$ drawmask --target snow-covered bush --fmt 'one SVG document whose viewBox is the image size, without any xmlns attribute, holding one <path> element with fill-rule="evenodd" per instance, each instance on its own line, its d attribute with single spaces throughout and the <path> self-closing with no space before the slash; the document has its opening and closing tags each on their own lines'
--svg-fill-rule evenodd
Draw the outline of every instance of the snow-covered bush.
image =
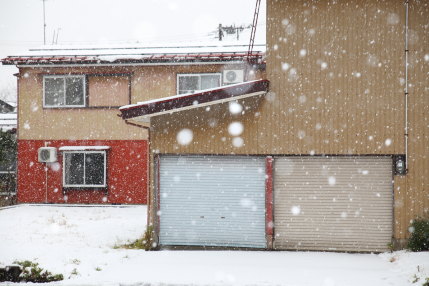
<svg viewBox="0 0 429 286">
<path fill-rule="evenodd" d="M 429 219 L 427 218 L 421 218 L 413 220 L 409 229 L 410 233 L 410 237 L 408 243 L 408 249 L 412 250 L 413 251 L 424 251 L 429 250 Z"/>
<path fill-rule="evenodd" d="M 39 264 L 27 260 L 25 261 L 15 261 L 14 263 L 19 265 L 22 267 L 22 271 L 20 275 L 19 276 L 19 281 L 22 282 L 45 283 L 48 282 L 59 281 L 64 279 L 62 274 L 56 274 L 54 275 L 50 272 L 39 267 Z"/>
</svg>

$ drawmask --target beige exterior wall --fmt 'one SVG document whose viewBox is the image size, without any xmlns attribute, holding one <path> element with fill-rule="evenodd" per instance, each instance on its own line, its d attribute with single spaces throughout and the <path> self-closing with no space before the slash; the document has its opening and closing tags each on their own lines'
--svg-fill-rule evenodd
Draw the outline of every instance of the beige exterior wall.
<svg viewBox="0 0 429 286">
<path fill-rule="evenodd" d="M 34 140 L 60 140 L 64 139 L 73 140 L 97 139 L 102 140 L 117 140 L 148 139 L 147 130 L 128 125 L 118 116 L 119 112 L 117 106 L 118 101 L 108 100 L 98 93 L 92 100 L 90 95 L 95 93 L 94 87 L 99 92 L 106 88 L 103 82 L 102 90 L 90 84 L 101 82 L 95 79 L 114 80 L 111 76 L 99 77 L 95 75 L 131 74 L 131 103 L 169 96 L 176 94 L 176 78 L 179 73 L 199 73 L 220 72 L 224 69 L 231 69 L 243 67 L 239 65 L 219 65 L 202 65 L 144 66 L 122 67 L 109 67 L 29 68 L 24 67 L 20 68 L 19 88 L 19 139 Z M 51 74 L 81 74 L 92 75 L 88 77 L 89 108 L 43 108 L 43 76 Z M 128 104 L 128 91 L 125 97 L 123 91 L 128 90 L 126 77 L 120 77 L 121 92 L 119 101 L 124 104 Z M 90 108 L 94 105 L 112 105 L 112 108 Z M 113 96 L 119 86 L 115 86 L 109 96 Z"/>
<path fill-rule="evenodd" d="M 89 103 L 89 107 L 99 107 L 114 106 L 119 107 L 130 103 L 130 86 L 131 84 L 129 76 L 89 76 L 88 79 Z"/>
<path fill-rule="evenodd" d="M 405 9 L 403 1 L 352 0 L 348 1 L 287 1 L 269 0 L 267 10 L 267 77 L 270 81 L 270 91 L 265 98 L 253 98 L 241 102 L 246 109 L 243 115 L 230 115 L 227 104 L 215 106 L 208 111 L 203 108 L 152 118 L 151 149 L 161 153 L 217 154 L 293 154 L 384 155 L 405 153 L 405 110 L 404 105 L 405 51 L 404 37 Z M 399 239 L 407 238 L 410 220 L 427 212 L 429 207 L 429 89 L 428 64 L 429 44 L 429 7 L 425 2 L 413 0 L 410 5 L 409 127 L 409 172 L 407 176 L 395 176 L 394 181 L 394 238 Z M 233 136 L 228 134 L 228 125 L 236 120 L 243 124 L 244 130 L 241 136 L 245 145 L 239 148 L 232 146 Z M 177 144 L 176 136 L 184 127 L 193 130 L 193 142 L 186 146 Z"/>
</svg>

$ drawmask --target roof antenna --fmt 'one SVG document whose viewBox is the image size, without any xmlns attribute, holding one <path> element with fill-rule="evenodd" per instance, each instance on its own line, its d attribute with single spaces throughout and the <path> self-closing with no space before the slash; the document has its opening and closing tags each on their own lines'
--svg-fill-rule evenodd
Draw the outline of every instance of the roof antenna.
<svg viewBox="0 0 429 286">
<path fill-rule="evenodd" d="M 45 1 L 47 0 L 42 0 L 43 4 L 43 37 L 44 45 L 46 45 L 46 28 L 47 24 L 46 26 L 45 15 Z"/>
</svg>

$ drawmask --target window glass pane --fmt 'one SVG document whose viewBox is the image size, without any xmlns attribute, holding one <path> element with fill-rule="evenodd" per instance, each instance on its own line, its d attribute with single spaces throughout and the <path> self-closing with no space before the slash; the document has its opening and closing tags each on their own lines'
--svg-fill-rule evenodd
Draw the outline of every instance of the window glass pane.
<svg viewBox="0 0 429 286">
<path fill-rule="evenodd" d="M 65 184 L 68 185 L 80 185 L 84 184 L 84 154 L 82 153 L 66 153 L 64 154 L 65 158 L 64 170 L 65 174 Z"/>
<path fill-rule="evenodd" d="M 86 164 L 85 184 L 88 185 L 104 185 L 104 169 L 105 165 L 104 158 L 104 154 L 102 153 L 87 153 L 86 156 L 85 160 Z"/>
<path fill-rule="evenodd" d="M 196 90 L 200 89 L 199 86 L 199 76 L 179 76 L 179 94 L 189 93 L 193 93 Z"/>
<path fill-rule="evenodd" d="M 59 106 L 64 105 L 64 78 L 44 78 L 45 82 L 45 105 L 48 106 Z"/>
<path fill-rule="evenodd" d="M 208 89 L 218 87 L 220 86 L 220 76 L 218 75 L 202 75 L 201 78 L 201 89 Z"/>
<path fill-rule="evenodd" d="M 66 105 L 84 105 L 84 93 L 83 78 L 73 77 L 69 77 L 71 78 L 66 78 Z"/>
</svg>

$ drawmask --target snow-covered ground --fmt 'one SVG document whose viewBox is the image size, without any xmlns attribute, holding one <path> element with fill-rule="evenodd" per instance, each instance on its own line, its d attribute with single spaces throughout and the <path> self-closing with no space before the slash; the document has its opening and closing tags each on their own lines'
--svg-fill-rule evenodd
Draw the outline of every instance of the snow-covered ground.
<svg viewBox="0 0 429 286">
<path fill-rule="evenodd" d="M 272 251 L 164 251 L 148 252 L 137 250 L 114 249 L 113 246 L 137 239 L 143 234 L 146 224 L 146 206 L 116 206 L 82 207 L 22 205 L 14 208 L 0 209 L 0 264 L 9 264 L 16 260 L 31 260 L 37 262 L 44 268 L 54 273 L 62 273 L 66 280 L 52 284 L 71 285 L 247 285 L 278 285 L 299 286 L 303 285 L 338 286 L 348 285 L 383 286 L 422 285 L 425 277 L 429 277 L 429 252 L 417 253 L 401 252 L 378 254 L 360 254 Z M 421 279 L 413 284 L 416 277 Z"/>
</svg>

